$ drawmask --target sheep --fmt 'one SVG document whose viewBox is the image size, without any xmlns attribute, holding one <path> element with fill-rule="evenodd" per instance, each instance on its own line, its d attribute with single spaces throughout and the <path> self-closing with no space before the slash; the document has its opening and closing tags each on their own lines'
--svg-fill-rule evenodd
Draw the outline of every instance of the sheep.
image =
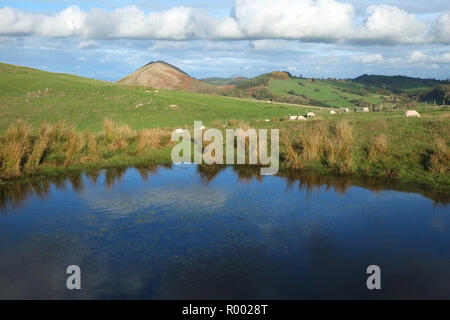
<svg viewBox="0 0 450 320">
<path fill-rule="evenodd" d="M 304 116 L 300 115 L 296 118 L 299 120 L 306 120 L 306 118 Z"/>
<path fill-rule="evenodd" d="M 336 115 L 338 113 L 336 111 L 332 110 L 330 110 L 329 113 L 333 115 Z"/>
<path fill-rule="evenodd" d="M 405 116 L 408 117 L 416 117 L 420 118 L 420 114 L 415 110 L 409 110 L 405 111 Z"/>
<path fill-rule="evenodd" d="M 346 113 L 350 112 L 349 111 L 349 108 L 345 108 L 342 110 Z"/>
<path fill-rule="evenodd" d="M 270 120 L 269 119 L 265 119 L 265 122 L 270 122 Z"/>
<path fill-rule="evenodd" d="M 308 118 L 315 117 L 317 116 L 312 112 L 308 112 L 307 115 Z"/>
<path fill-rule="evenodd" d="M 291 121 L 297 120 L 298 117 L 296 116 L 290 116 L 289 119 Z"/>
<path fill-rule="evenodd" d="M 370 112 L 370 111 L 368 107 L 363 107 L 362 112 Z"/>
</svg>

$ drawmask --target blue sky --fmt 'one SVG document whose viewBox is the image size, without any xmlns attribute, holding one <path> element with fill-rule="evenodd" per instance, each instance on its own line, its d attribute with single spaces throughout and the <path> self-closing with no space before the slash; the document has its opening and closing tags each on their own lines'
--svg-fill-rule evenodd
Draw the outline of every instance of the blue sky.
<svg viewBox="0 0 450 320">
<path fill-rule="evenodd" d="M 54 72 L 66 72 L 103 80 L 116 81 L 150 61 L 163 60 L 175 65 L 197 78 L 216 76 L 253 76 L 273 70 L 287 70 L 294 74 L 309 77 L 332 77 L 341 78 L 354 77 L 364 73 L 390 75 L 394 74 L 445 79 L 450 78 L 450 2 L 446 0 L 409 1 L 391 0 L 378 1 L 364 0 L 241 0 L 207 1 L 198 0 L 134 1 L 117 0 L 109 1 L 69 1 L 65 0 L 29 1 L 0 1 L 0 62 L 29 66 Z"/>
</svg>

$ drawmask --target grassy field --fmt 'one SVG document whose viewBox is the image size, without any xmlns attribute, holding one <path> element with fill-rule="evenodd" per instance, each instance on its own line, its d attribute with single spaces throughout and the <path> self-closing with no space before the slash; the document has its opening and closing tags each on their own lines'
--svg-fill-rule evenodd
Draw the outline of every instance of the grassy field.
<svg viewBox="0 0 450 320">
<path fill-rule="evenodd" d="M 217 120 L 237 119 L 250 120 L 257 119 L 276 118 L 308 111 L 304 108 L 295 106 L 271 104 L 262 104 L 256 101 L 243 100 L 220 96 L 173 91 L 159 90 L 157 94 L 153 89 L 141 87 L 133 87 L 88 79 L 66 74 L 54 74 L 26 68 L 0 64 L 0 132 L 4 132 L 10 124 L 19 119 L 23 120 L 35 126 L 44 121 L 55 123 L 62 120 L 75 125 L 80 130 L 88 129 L 95 132 L 101 130 L 104 119 L 109 118 L 128 125 L 134 129 L 161 127 L 171 127 L 192 125 L 194 120 L 203 120 L 207 125 Z"/>
<path fill-rule="evenodd" d="M 319 108 L 270 103 L 211 95 L 155 90 L 147 88 L 125 86 L 67 75 L 55 74 L 7 65 L 0 65 L 0 145 L 0 181 L 40 174 L 51 174 L 72 170 L 151 163 L 170 163 L 170 152 L 173 145 L 170 141 L 171 130 L 178 127 L 192 128 L 194 120 L 202 120 L 207 127 L 222 128 L 223 124 L 230 128 L 271 128 L 280 129 L 280 153 L 282 170 L 294 171 L 301 170 L 339 176 L 366 176 L 411 183 L 436 193 L 450 194 L 450 109 L 418 109 L 422 118 L 406 118 L 402 112 L 341 113 L 337 115 L 330 115 L 327 108 Z M 288 121 L 288 115 L 304 114 L 313 110 L 317 117 L 303 121 Z M 308 85 L 319 86 L 323 98 L 333 102 L 333 88 L 324 86 L 320 87 L 320 82 Z"/>
<path fill-rule="evenodd" d="M 380 94 L 371 93 L 366 95 L 357 94 L 365 87 L 361 84 L 355 83 L 343 83 L 335 81 L 303 79 L 291 79 L 287 80 L 271 79 L 270 82 L 270 88 L 274 93 L 283 94 L 295 93 L 296 94 L 302 95 L 320 102 L 327 106 L 334 107 L 355 107 L 356 105 L 350 101 L 355 100 L 362 100 L 374 104 L 381 103 L 382 101 Z"/>
</svg>

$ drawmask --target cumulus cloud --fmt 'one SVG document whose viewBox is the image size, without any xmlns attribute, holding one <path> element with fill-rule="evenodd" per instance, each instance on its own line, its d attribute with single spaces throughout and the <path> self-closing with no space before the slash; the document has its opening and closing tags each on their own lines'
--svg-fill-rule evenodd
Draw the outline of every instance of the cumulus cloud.
<svg viewBox="0 0 450 320">
<path fill-rule="evenodd" d="M 0 9 L 0 36 L 29 35 L 48 37 L 79 37 L 83 39 L 125 39 L 180 40 L 202 39 L 213 40 L 295 40 L 330 43 L 343 42 L 351 43 L 360 42 L 389 44 L 404 43 L 424 43 L 429 42 L 450 43 L 450 12 L 442 14 L 430 27 L 418 20 L 415 15 L 393 6 L 381 5 L 368 6 L 366 20 L 357 26 L 354 6 L 349 3 L 332 0 L 236 0 L 231 16 L 218 18 L 201 9 L 186 7 L 175 7 L 160 11 L 146 12 L 135 6 L 129 6 L 110 11 L 94 8 L 89 11 L 82 11 L 78 6 L 71 6 L 64 10 L 51 14 L 28 12 L 7 7 Z M 255 49 L 264 42 L 256 43 Z"/>
<path fill-rule="evenodd" d="M 437 42 L 448 44 L 450 44 L 450 11 L 440 15 L 434 23 L 432 27 L 432 36 L 434 41 Z"/>
<path fill-rule="evenodd" d="M 245 37 L 264 39 L 271 38 L 325 40 L 337 40 L 347 36 L 351 33 L 354 16 L 354 7 L 348 3 L 343 3 L 332 0 L 279 0 L 275 1 L 269 0 L 251 1 L 253 0 L 237 0 L 234 11 L 234 15 L 241 31 Z"/>
<path fill-rule="evenodd" d="M 381 42 L 406 43 L 419 43 L 424 41 L 427 30 L 427 28 L 425 24 L 417 20 L 416 16 L 396 7 L 385 5 L 373 5 L 368 7 L 367 12 L 369 16 L 364 23 L 359 33 L 356 37 L 366 41 L 377 40 Z"/>
<path fill-rule="evenodd" d="M 443 64 L 450 63 L 450 52 L 443 53 L 438 55 L 430 55 L 418 50 L 412 52 L 406 60 L 409 63 L 423 63 L 430 64 L 428 63 L 439 64 Z"/>
</svg>

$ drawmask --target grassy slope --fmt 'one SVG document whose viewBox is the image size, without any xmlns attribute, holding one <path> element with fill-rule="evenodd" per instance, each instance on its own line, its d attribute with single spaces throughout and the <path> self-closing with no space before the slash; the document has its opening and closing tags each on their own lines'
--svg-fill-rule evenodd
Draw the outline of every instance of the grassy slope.
<svg viewBox="0 0 450 320">
<path fill-rule="evenodd" d="M 352 80 L 354 83 L 358 83 L 369 86 L 381 88 L 386 88 L 390 89 L 395 88 L 403 92 L 408 93 L 413 93 L 423 91 L 439 85 L 443 84 L 443 82 L 438 80 L 430 79 L 424 79 L 401 76 L 393 76 L 371 75 L 363 75 Z"/>
<path fill-rule="evenodd" d="M 380 95 L 372 93 L 366 96 L 356 94 L 358 90 L 362 89 L 363 85 L 354 83 L 340 83 L 332 81 L 320 80 L 311 81 L 310 79 L 294 79 L 284 80 L 270 79 L 270 88 L 274 93 L 283 94 L 287 94 L 287 92 L 291 90 L 298 94 L 304 95 L 309 98 L 319 101 L 329 106 L 340 107 L 354 107 L 355 105 L 349 101 L 354 100 L 363 100 L 372 103 L 377 103 L 381 102 Z M 341 89 L 349 89 L 356 93 L 345 92 Z M 299 81 L 304 85 L 298 85 Z"/>
<path fill-rule="evenodd" d="M 80 129 L 101 130 L 103 120 L 107 117 L 129 125 L 134 129 L 158 127 L 174 127 L 187 125 L 192 126 L 194 120 L 203 120 L 206 125 L 216 120 L 237 119 L 248 120 L 281 117 L 307 110 L 301 107 L 271 104 L 264 104 L 254 101 L 242 100 L 220 96 L 161 90 L 157 93 L 142 87 L 134 87 L 93 80 L 66 74 L 54 74 L 27 68 L 0 64 L 0 132 L 4 132 L 9 125 L 20 118 L 36 126 L 43 121 L 54 123 L 60 120 L 64 120 Z M 171 109 L 170 105 L 178 105 L 176 109 Z"/>
<path fill-rule="evenodd" d="M 243 119 L 248 121 L 252 127 L 262 127 L 301 130 L 308 124 L 313 125 L 323 120 L 335 121 L 343 119 L 347 120 L 353 129 L 352 155 L 356 172 L 373 176 L 382 176 L 386 169 L 393 169 L 399 179 L 420 184 L 438 190 L 449 192 L 450 182 L 450 174 L 433 175 L 427 168 L 427 158 L 436 138 L 444 138 L 448 147 L 450 136 L 450 111 L 418 110 L 423 114 L 421 119 L 406 119 L 402 112 L 351 113 L 332 116 L 324 109 L 314 110 L 318 117 L 305 123 L 284 121 L 260 122 L 265 118 L 277 118 L 293 114 L 303 113 L 312 109 L 286 105 L 281 105 L 217 96 L 170 91 L 148 92 L 148 88 L 124 86 L 67 75 L 48 73 L 25 68 L 0 64 L 0 131 L 4 132 L 7 127 L 18 119 L 24 119 L 36 126 L 43 121 L 54 122 L 65 119 L 68 124 L 74 124 L 79 129 L 101 130 L 104 118 L 109 117 L 121 123 L 129 124 L 133 129 L 160 127 L 172 128 L 185 125 L 192 126 L 194 120 L 202 120 L 208 125 L 216 120 L 235 119 Z M 137 161 L 167 162 L 170 157 L 170 147 L 150 152 L 139 160 L 129 149 L 97 163 L 86 163 L 81 166 L 100 166 L 131 163 Z M 373 138 L 381 133 L 389 137 L 389 144 L 386 165 L 381 166 L 369 164 L 366 151 Z M 310 86 L 320 86 L 321 97 L 330 101 L 336 99 L 332 95 L 334 89 L 318 81 Z M 179 106 L 179 110 L 170 110 L 171 103 Z M 325 166 L 318 170 L 329 174 Z M 59 172 L 65 169 L 60 167 L 54 170 Z M 136 108 L 141 103 L 145 105 Z M 52 168 L 43 169 L 52 171 Z"/>
</svg>

